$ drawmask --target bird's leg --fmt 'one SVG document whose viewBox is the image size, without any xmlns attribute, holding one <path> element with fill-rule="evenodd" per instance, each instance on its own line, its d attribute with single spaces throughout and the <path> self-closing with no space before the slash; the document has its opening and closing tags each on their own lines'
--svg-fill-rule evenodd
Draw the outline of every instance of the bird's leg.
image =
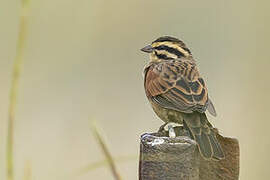
<svg viewBox="0 0 270 180">
<path fill-rule="evenodd" d="M 158 131 L 158 133 L 159 133 L 165 130 L 165 126 L 169 123 L 167 122 L 165 123 L 161 126 L 160 127 Z"/>
<path fill-rule="evenodd" d="M 170 125 L 169 123 L 168 127 L 169 137 L 171 138 L 175 138 L 176 136 L 174 129 L 171 123 Z"/>
</svg>

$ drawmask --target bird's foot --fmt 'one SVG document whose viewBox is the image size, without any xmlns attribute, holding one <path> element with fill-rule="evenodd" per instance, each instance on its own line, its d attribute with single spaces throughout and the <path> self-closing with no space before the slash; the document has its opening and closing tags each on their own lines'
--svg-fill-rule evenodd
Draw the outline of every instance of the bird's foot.
<svg viewBox="0 0 270 180">
<path fill-rule="evenodd" d="M 169 124 L 168 127 L 169 137 L 171 138 L 175 138 L 176 136 L 173 125 L 171 124 Z"/>
<path fill-rule="evenodd" d="M 179 127 L 182 127 L 182 125 L 177 123 L 171 122 L 167 122 L 165 123 L 159 128 L 158 133 L 164 134 L 163 133 L 167 132 L 169 137 L 171 138 L 175 138 L 176 136 L 175 130 L 179 130 L 178 126 Z"/>
</svg>

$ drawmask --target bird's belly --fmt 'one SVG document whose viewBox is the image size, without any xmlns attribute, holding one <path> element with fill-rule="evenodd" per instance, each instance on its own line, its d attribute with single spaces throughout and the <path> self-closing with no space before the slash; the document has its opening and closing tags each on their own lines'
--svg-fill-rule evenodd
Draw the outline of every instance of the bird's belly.
<svg viewBox="0 0 270 180">
<path fill-rule="evenodd" d="M 167 109 L 160 106 L 156 104 L 152 103 L 151 102 L 152 106 L 152 107 L 154 111 L 160 119 L 167 123 L 167 122 L 171 122 L 179 124 L 183 124 L 183 122 L 182 113 L 178 111 Z"/>
</svg>

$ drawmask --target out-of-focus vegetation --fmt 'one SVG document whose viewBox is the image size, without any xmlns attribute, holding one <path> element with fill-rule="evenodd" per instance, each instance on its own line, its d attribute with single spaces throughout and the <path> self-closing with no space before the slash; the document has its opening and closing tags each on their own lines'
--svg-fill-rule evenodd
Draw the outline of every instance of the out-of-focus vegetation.
<svg viewBox="0 0 270 180">
<path fill-rule="evenodd" d="M 269 66 L 270 26 L 268 9 L 270 1 L 211 1 L 159 1 L 127 1 L 121 0 L 115 1 L 93 0 L 86 1 L 58 0 L 33 0 L 31 4 L 31 12 L 28 17 L 27 40 L 24 45 L 23 58 L 23 70 L 17 85 L 16 113 L 13 131 L 14 180 L 27 178 L 25 162 L 31 162 L 28 171 L 32 179 L 44 180 L 79 179 L 113 179 L 109 168 L 105 165 L 74 177 L 68 176 L 82 167 L 90 166 L 104 161 L 104 155 L 97 144 L 94 136 L 89 135 L 89 115 L 96 117 L 98 123 L 106 133 L 104 137 L 114 157 L 126 157 L 139 155 L 139 136 L 144 132 L 155 131 L 162 123 L 154 114 L 144 96 L 142 70 L 149 57 L 138 50 L 161 35 L 171 35 L 181 38 L 190 48 L 199 65 L 200 71 L 207 83 L 210 94 L 218 113 L 218 117 L 209 119 L 224 135 L 238 138 L 240 142 L 241 156 L 240 179 L 268 179 L 268 150 L 270 146 L 268 129 L 270 122 L 267 114 L 270 100 L 268 79 L 270 75 Z M 9 122 L 9 96 L 13 81 L 13 69 L 17 43 L 19 38 L 21 1 L 1 1 L 0 26 L 0 83 L 0 159 L 8 158 L 6 154 L 13 151 L 6 150 Z M 137 180 L 138 159 L 123 162 L 114 158 L 123 179 Z M 7 166 L 4 160 L 0 162 L 0 179 L 5 179 Z"/>
<path fill-rule="evenodd" d="M 115 161 L 110 152 L 109 151 L 108 147 L 106 145 L 104 140 L 101 135 L 101 134 L 96 125 L 96 123 L 93 123 L 91 128 L 95 138 L 97 139 L 98 144 L 99 144 L 102 151 L 106 158 L 106 162 L 108 162 L 110 168 L 113 176 L 115 179 L 116 180 L 120 180 L 122 179 L 119 172 L 118 171 L 116 167 Z"/>
<path fill-rule="evenodd" d="M 31 165 L 29 161 L 28 160 L 25 164 L 24 172 L 24 176 L 23 180 L 32 180 L 32 176 Z"/>
<path fill-rule="evenodd" d="M 25 44 L 26 33 L 27 27 L 27 22 L 28 10 L 29 0 L 22 0 L 21 5 L 22 6 L 20 12 L 20 21 L 18 29 L 19 31 L 17 43 L 16 52 L 14 61 L 12 77 L 11 82 L 11 86 L 9 98 L 8 123 L 7 132 L 6 158 L 7 179 L 9 180 L 14 180 L 14 148 L 14 127 L 15 113 L 17 100 L 17 96 L 19 91 L 18 88 L 19 80 L 21 69 L 23 56 L 23 52 Z"/>
</svg>

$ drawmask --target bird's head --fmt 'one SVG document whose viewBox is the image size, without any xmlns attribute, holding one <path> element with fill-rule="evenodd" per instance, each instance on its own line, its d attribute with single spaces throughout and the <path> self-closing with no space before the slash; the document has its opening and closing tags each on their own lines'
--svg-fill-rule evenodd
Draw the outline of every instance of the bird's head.
<svg viewBox="0 0 270 180">
<path fill-rule="evenodd" d="M 175 59 L 179 59 L 183 57 L 188 58 L 192 57 L 192 55 L 190 51 L 182 41 L 176 38 L 168 36 L 165 36 L 161 37 L 152 42 L 151 45 L 147 45 L 147 46 L 141 49 L 144 52 L 150 53 L 150 60 L 153 61 L 159 61 Z"/>
</svg>

